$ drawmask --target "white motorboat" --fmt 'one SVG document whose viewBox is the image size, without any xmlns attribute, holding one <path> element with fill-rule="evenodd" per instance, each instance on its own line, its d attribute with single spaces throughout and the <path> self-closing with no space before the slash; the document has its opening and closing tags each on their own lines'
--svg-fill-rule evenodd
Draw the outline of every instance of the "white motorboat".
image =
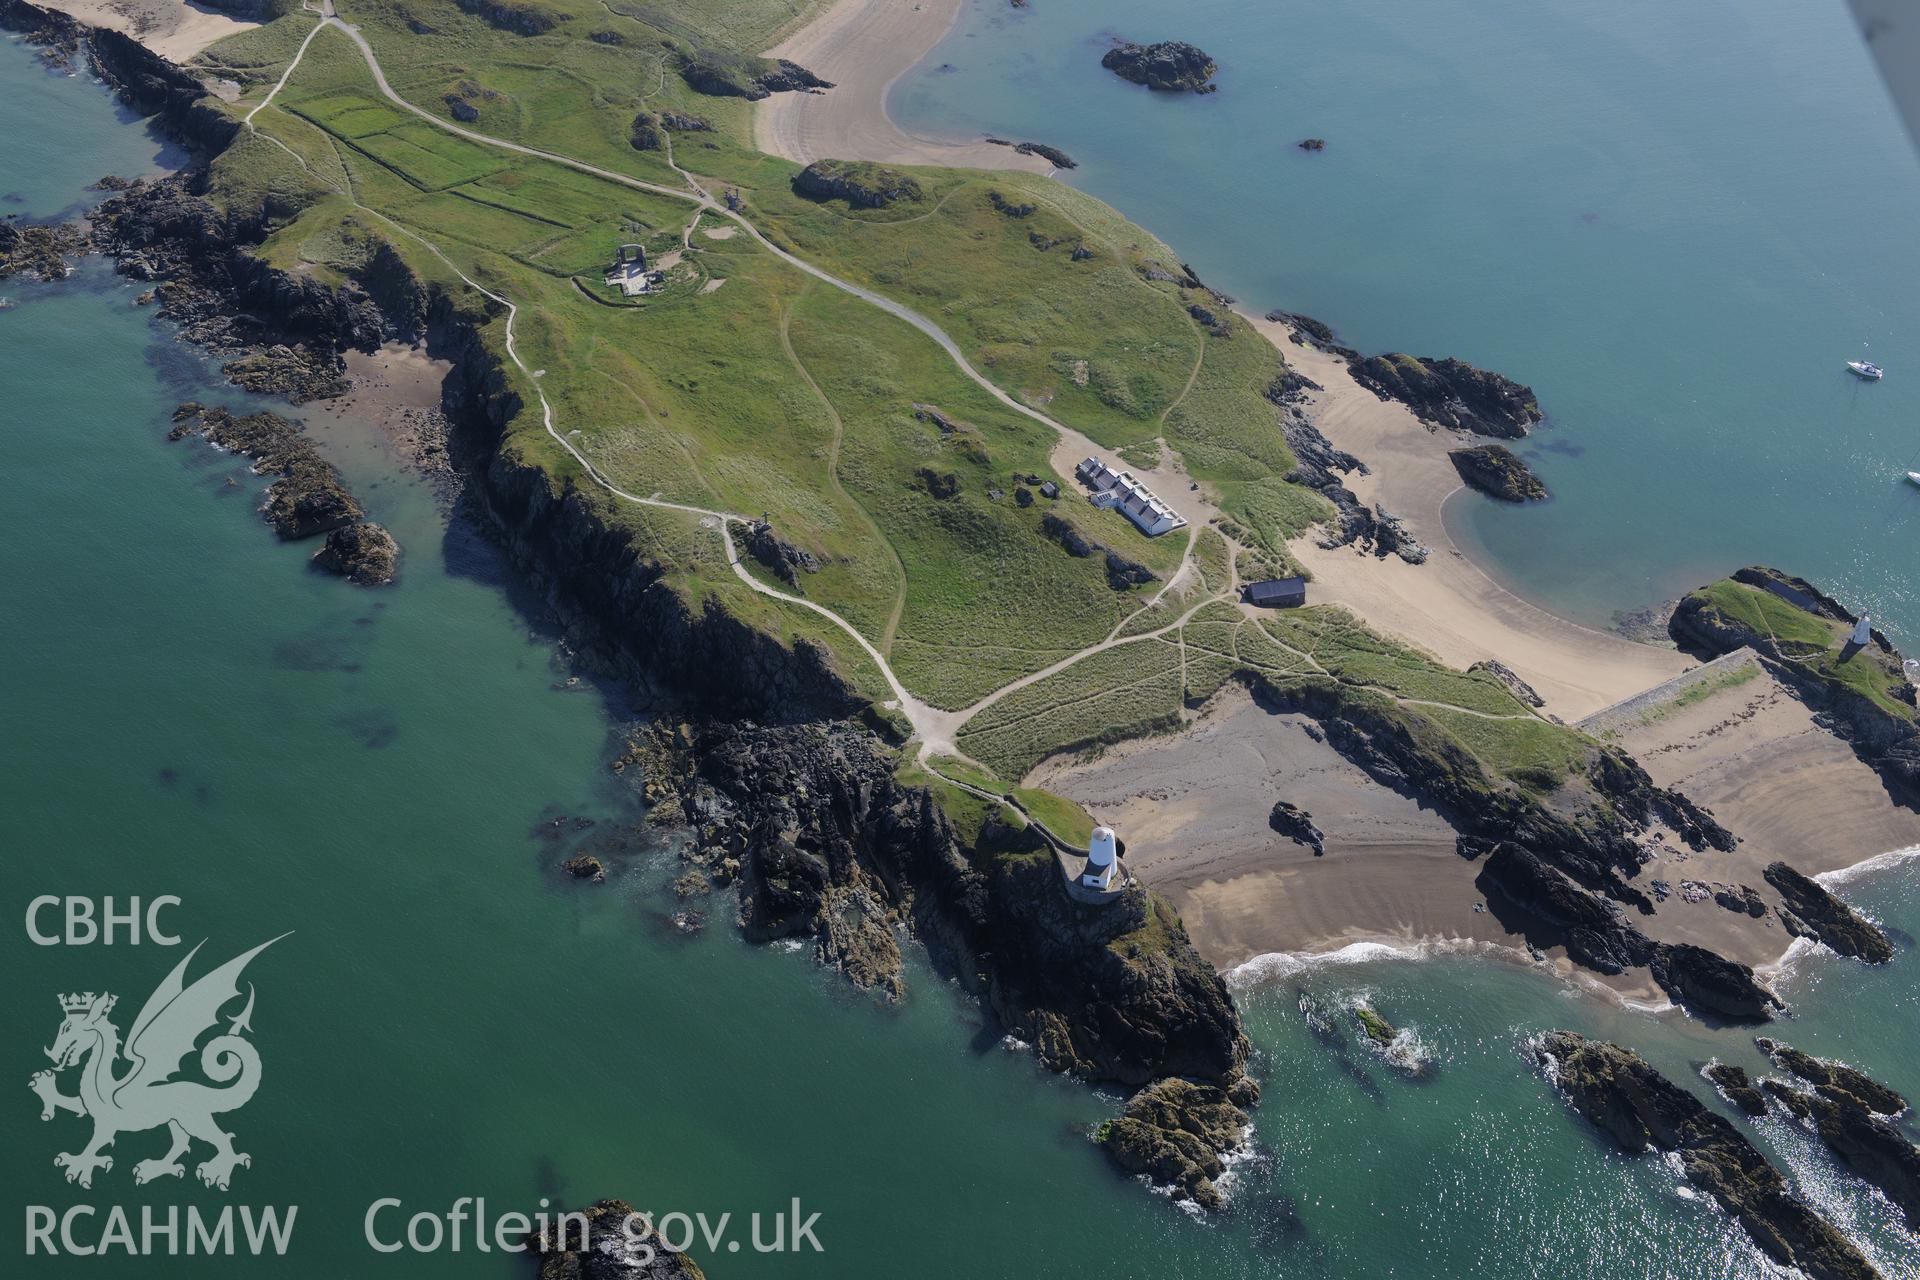
<svg viewBox="0 0 1920 1280">
<path fill-rule="evenodd" d="M 1917 486 L 1920 486 L 1920 472 L 1910 471 L 1906 473 L 1909 481 Z"/>
<path fill-rule="evenodd" d="M 1847 368 L 1857 376 L 1864 380 L 1880 380 L 1884 375 L 1884 371 L 1876 364 L 1864 360 L 1848 361 Z"/>
</svg>

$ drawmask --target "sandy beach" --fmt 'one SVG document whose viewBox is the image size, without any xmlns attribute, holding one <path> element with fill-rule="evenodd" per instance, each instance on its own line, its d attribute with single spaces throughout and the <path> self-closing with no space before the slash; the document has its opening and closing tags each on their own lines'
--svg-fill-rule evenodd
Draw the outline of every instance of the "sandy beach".
<svg viewBox="0 0 1920 1280">
<path fill-rule="evenodd" d="M 1357 495 L 1399 514 L 1434 554 L 1425 566 L 1374 558 L 1350 549 L 1322 552 L 1306 538 L 1292 548 L 1316 579 L 1313 600 L 1343 604 L 1382 630 L 1411 639 L 1450 664 L 1463 667 L 1487 657 L 1502 660 L 1532 684 L 1553 714 L 1573 720 L 1653 686 L 1694 664 L 1683 655 L 1568 622 L 1510 593 L 1464 555 L 1447 533 L 1441 510 L 1448 501 L 1484 501 L 1463 488 L 1445 455 L 1453 436 L 1430 431 L 1401 405 L 1383 402 L 1353 381 L 1342 360 L 1294 343 L 1287 327 L 1248 313 L 1246 318 L 1324 391 L 1314 396 L 1313 420 L 1335 443 L 1368 463 L 1374 474 L 1348 478 Z M 756 105 L 756 145 L 796 160 L 830 157 L 951 166 L 999 166 L 1032 159 L 991 144 L 961 144 L 911 137 L 885 115 L 885 91 L 947 33 L 963 0 L 839 0 L 769 54 L 798 60 L 837 84 L 825 95 L 778 94 Z M 1185 487 L 1164 476 L 1170 496 Z"/>
<path fill-rule="evenodd" d="M 1893 803 L 1878 776 L 1841 740 L 1815 722 L 1809 709 L 1772 675 L 1755 667 L 1747 678 L 1686 705 L 1670 704 L 1614 731 L 1611 740 L 1631 753 L 1660 785 L 1677 787 L 1706 807 L 1743 841 L 1733 853 L 1693 853 L 1674 843 L 1635 879 L 1643 889 L 1658 879 L 1674 890 L 1643 925 L 1656 939 L 1694 941 L 1756 966 L 1775 961 L 1791 941 L 1768 917 L 1759 922 L 1685 890 L 1689 883 L 1710 890 L 1749 886 L 1771 907 L 1778 898 L 1761 874 L 1768 863 L 1782 859 L 1809 876 L 1836 871 L 1891 850 L 1920 845 L 1920 813 Z"/>
<path fill-rule="evenodd" d="M 1346 483 L 1363 501 L 1379 504 L 1403 518 L 1414 535 L 1434 552 L 1424 565 L 1410 565 L 1395 557 L 1378 559 L 1349 548 L 1323 551 L 1308 537 L 1289 547 L 1315 578 L 1310 600 L 1344 605 L 1378 628 L 1411 639 L 1450 665 L 1462 667 L 1490 657 L 1506 663 L 1536 688 L 1550 713 L 1574 720 L 1658 684 L 1696 664 L 1677 650 L 1646 645 L 1561 618 L 1505 590 L 1458 547 L 1447 530 L 1442 511 L 1449 502 L 1492 501 L 1464 487 L 1446 454 L 1451 448 L 1486 441 L 1460 433 L 1431 430 L 1400 403 L 1383 401 L 1355 381 L 1341 359 L 1293 342 L 1288 326 L 1243 312 L 1244 317 L 1279 347 L 1290 364 L 1325 389 L 1312 395 L 1311 420 L 1334 444 L 1366 462 L 1372 474 L 1346 476 Z"/>
<path fill-rule="evenodd" d="M 755 144 L 760 150 L 801 162 L 829 158 L 946 166 L 1050 171 L 1050 163 L 991 143 L 919 137 L 902 130 L 888 117 L 885 106 L 888 89 L 944 37 L 958 16 L 964 0 L 839 0 L 766 55 L 800 62 L 836 86 L 823 94 L 778 93 L 755 105 Z"/>
<path fill-rule="evenodd" d="M 212 44 L 229 35 L 261 25 L 178 0 L 40 0 L 46 7 L 63 12 L 90 25 L 117 30 L 136 38 L 149 49 L 175 63 L 185 63 Z"/>
<path fill-rule="evenodd" d="M 1438 813 L 1380 785 L 1330 747 L 1303 716 L 1270 714 L 1240 690 L 1222 692 L 1196 722 L 1178 736 L 1126 743 L 1090 761 L 1051 761 L 1039 767 L 1034 782 L 1077 799 L 1128 839 L 1128 862 L 1136 874 L 1173 900 L 1203 956 L 1223 970 L 1270 952 L 1322 952 L 1363 940 L 1401 944 L 1438 939 L 1505 940 L 1493 916 L 1477 911 L 1472 869 L 1455 853 L 1455 833 Z M 1325 834 L 1325 855 L 1275 833 L 1268 825 L 1269 809 L 1282 797 L 1308 811 Z"/>
<path fill-rule="evenodd" d="M 1524 939 L 1504 931 L 1475 885 L 1478 867 L 1457 855 L 1453 828 L 1436 812 L 1378 783 L 1334 751 L 1303 717 L 1265 712 L 1245 692 L 1229 689 L 1178 735 L 1129 742 L 1088 759 L 1055 759 L 1037 768 L 1031 782 L 1071 797 L 1126 837 L 1128 866 L 1176 904 L 1201 955 L 1224 971 L 1262 955 L 1320 956 L 1363 941 L 1407 950 L 1439 943 L 1496 944 L 1524 957 Z M 1794 940 L 1777 921 L 1778 894 L 1763 877 L 1767 864 L 1782 859 L 1811 876 L 1850 867 L 1886 851 L 1920 845 L 1920 814 L 1894 804 L 1875 775 L 1770 674 L 1755 665 L 1744 679 L 1698 700 L 1658 703 L 1612 730 L 1611 740 L 1634 754 L 1662 786 L 1677 786 L 1712 810 L 1742 841 L 1734 852 L 1692 851 L 1668 832 L 1653 841 L 1654 855 L 1631 883 L 1657 901 L 1654 915 L 1633 917 L 1656 940 L 1698 943 L 1756 968 L 1776 963 Z M 1268 827 L 1268 813 L 1279 798 L 1307 810 L 1324 833 L 1324 856 Z M 1593 981 L 1624 998 L 1661 1001 L 1644 972 Z M 1767 909 L 1759 918 L 1715 898 L 1750 889 Z M 1557 948 L 1547 958 L 1563 974 L 1573 969 Z"/>
</svg>

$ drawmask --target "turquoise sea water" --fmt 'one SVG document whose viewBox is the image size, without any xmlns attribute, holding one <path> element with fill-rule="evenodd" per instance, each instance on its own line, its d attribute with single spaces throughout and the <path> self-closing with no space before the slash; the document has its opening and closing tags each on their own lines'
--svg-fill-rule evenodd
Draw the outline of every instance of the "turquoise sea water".
<svg viewBox="0 0 1920 1280">
<path fill-rule="evenodd" d="M 1523 450 L 1557 496 L 1546 506 L 1518 510 L 1465 495 L 1448 510 L 1457 531 L 1518 589 L 1561 611 L 1604 625 L 1614 610 L 1651 605 L 1743 563 L 1769 562 L 1818 579 L 1874 613 L 1906 645 L 1920 644 L 1920 596 L 1911 573 L 1920 498 L 1901 478 L 1920 455 L 1920 167 L 1841 0 L 1709 0 L 1680 6 L 1645 0 L 1359 0 L 1346 4 L 1052 0 L 1015 10 L 1001 0 L 971 0 L 952 36 L 892 94 L 893 113 L 918 132 L 1036 137 L 1066 149 L 1082 166 L 1065 176 L 1156 231 L 1210 283 L 1262 311 L 1277 306 L 1319 316 L 1361 348 L 1459 356 L 1532 384 L 1552 422 Z M 1220 92 L 1203 98 L 1151 94 L 1099 68 L 1100 51 L 1112 37 L 1191 40 L 1217 57 Z M 1842 365 L 1864 353 L 1890 370 L 1884 383 L 1864 387 Z M 1317 155 L 1293 145 L 1309 135 L 1329 141 Z"/>
<path fill-rule="evenodd" d="M 1679 1079 L 1712 1053 L 1759 1066 L 1744 1036 L 1600 1004 L 1531 972 L 1476 957 L 1366 963 L 1271 975 L 1242 993 L 1267 1095 L 1256 1122 L 1264 1159 L 1244 1168 L 1232 1215 L 1200 1223 L 1112 1174 L 1085 1138 L 1114 1100 L 1041 1073 L 948 988 L 918 969 L 903 1007 L 878 1009 L 791 952 L 743 946 L 723 921 L 691 940 L 669 926 L 668 851 L 643 827 L 629 787 L 606 772 L 621 711 L 617 696 L 576 685 L 487 545 L 442 509 L 364 424 L 317 416 L 314 434 L 405 551 L 398 584 L 368 593 L 306 569 L 309 547 L 278 545 L 251 509 L 261 486 L 234 457 L 164 438 L 170 409 L 185 397 L 247 405 L 97 262 L 60 287 L 7 284 L 19 306 L 0 313 L 0 555 L 8 597 L 0 615 L 0 973 L 0 1193 L 0 1274 L 118 1276 L 526 1276 L 531 1269 L 497 1253 L 375 1254 L 363 1240 L 363 1215 L 383 1196 L 439 1213 L 465 1195 L 520 1212 L 618 1194 L 645 1208 L 736 1215 L 719 1248 L 697 1250 L 713 1276 L 988 1277 L 1760 1276 L 1765 1271 L 1727 1220 L 1677 1193 L 1675 1175 L 1656 1162 L 1615 1157 L 1567 1114 L 1518 1053 L 1533 1031 L 1565 1025 L 1635 1044 Z M 51 1160 L 85 1138 L 74 1116 L 42 1124 L 26 1078 L 45 1066 L 63 991 L 114 990 L 125 1023 L 181 953 L 157 946 L 35 947 L 23 935 L 26 903 L 38 894 L 182 897 L 166 922 L 213 963 L 291 929 L 248 970 L 265 1073 L 258 1097 L 225 1120 L 252 1159 L 227 1194 L 171 1180 L 134 1188 L 130 1166 L 162 1148 L 158 1134 L 125 1135 L 91 1192 L 66 1185 Z M 151 160 L 154 144 L 87 82 L 47 76 L 20 47 L 0 41 L 0 115 L 29 125 L 0 131 L 0 187 L 42 216 L 73 206 L 86 181 Z M 27 1206 L 300 1206 L 286 1259 L 25 1258 Z M 1785 992 L 1803 1012 L 1781 1032 L 1810 1051 L 1842 1054 L 1907 1092 L 1920 1091 L 1910 957 L 1876 973 L 1824 956 L 1799 969 Z M 1296 1010 L 1301 988 L 1332 1005 L 1362 993 L 1431 1048 L 1440 1070 L 1429 1084 L 1409 1083 L 1357 1048 L 1321 1045 Z M 1787 1130 L 1766 1137 L 1778 1156 L 1898 1274 L 1920 1269 L 1920 1251 L 1881 1202 Z M 826 1252 L 760 1256 L 743 1220 L 799 1197 Z M 1897 870 L 1866 876 L 1849 892 L 1892 926 L 1920 933 L 1920 905 Z M 566 883 L 553 866 L 572 847 L 600 850 L 617 870 L 606 887 Z"/>
</svg>

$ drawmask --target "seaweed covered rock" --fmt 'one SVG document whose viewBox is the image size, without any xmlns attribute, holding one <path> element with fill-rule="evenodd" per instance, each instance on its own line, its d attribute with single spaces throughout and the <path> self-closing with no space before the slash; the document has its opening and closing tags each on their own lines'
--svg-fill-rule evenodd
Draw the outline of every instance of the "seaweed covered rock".
<svg viewBox="0 0 1920 1280">
<path fill-rule="evenodd" d="M 295 405 L 340 396 L 348 389 L 343 360 L 334 352 L 306 345 L 275 344 L 262 350 L 251 352 L 222 366 L 222 372 L 230 382 L 246 390 L 263 395 L 284 395 Z M 163 293 L 171 292 L 173 286 L 171 282 L 163 288 Z M 171 296 L 168 309 L 173 309 Z"/>
<path fill-rule="evenodd" d="M 624 1201 L 608 1199 L 579 1211 L 554 1215 L 550 1223 L 527 1237 L 526 1250 L 538 1263 L 538 1280 L 704 1280 L 704 1272 L 685 1254 L 672 1249 L 662 1242 L 638 1212 Z"/>
<path fill-rule="evenodd" d="M 1817 1087 L 1830 1096 L 1833 1091 L 1845 1092 L 1871 1112 L 1882 1115 L 1898 1115 L 1908 1110 L 1908 1102 L 1902 1095 L 1845 1063 L 1815 1057 L 1786 1044 L 1763 1037 L 1757 1037 L 1754 1044 L 1778 1067 Z"/>
<path fill-rule="evenodd" d="M 91 250 L 91 242 L 83 227 L 77 224 L 27 224 L 9 217 L 0 220 L 0 280 L 16 274 L 51 281 L 64 280 L 73 270 L 67 258 L 82 256 Z"/>
<path fill-rule="evenodd" d="M 1096 1139 L 1116 1166 L 1128 1173 L 1146 1176 L 1154 1185 L 1169 1188 L 1175 1199 L 1190 1200 L 1203 1208 L 1217 1209 L 1224 1203 L 1215 1182 L 1225 1171 L 1223 1154 L 1239 1144 L 1250 1120 L 1224 1089 L 1180 1079 L 1165 1079 L 1135 1093 L 1128 1101 L 1122 1116 L 1101 1126 Z"/>
<path fill-rule="evenodd" d="M 1726 1099 L 1750 1117 L 1758 1117 L 1766 1114 L 1768 1107 L 1766 1096 L 1762 1091 L 1754 1087 L 1746 1070 L 1738 1065 L 1714 1062 L 1704 1068 L 1702 1074 Z"/>
<path fill-rule="evenodd" d="M 1816 882 L 1780 860 L 1768 865 L 1762 875 L 1782 896 L 1781 920 L 1786 928 L 1797 936 L 1810 936 L 1839 954 L 1877 964 L 1891 960 L 1894 953 L 1886 934 Z"/>
<path fill-rule="evenodd" d="M 1661 1074 L 1630 1050 L 1563 1030 L 1544 1034 L 1529 1047 L 1532 1055 L 1574 1109 L 1613 1139 L 1622 1152 L 1636 1155 L 1649 1148 L 1676 1153 L 1686 1177 L 1736 1219 L 1763 1252 L 1780 1265 L 1799 1268 L 1814 1280 L 1867 1280 L 1879 1274 L 1856 1247 L 1791 1191 L 1784 1179 L 1732 1124 Z"/>
<path fill-rule="evenodd" d="M 1355 379 L 1384 400 L 1397 400 L 1407 405 L 1420 419 L 1434 425 L 1507 439 L 1524 437 L 1542 417 L 1532 388 L 1452 358 L 1418 358 L 1398 352 L 1359 360 L 1351 366 Z"/>
<path fill-rule="evenodd" d="M 358 585 L 369 586 L 385 585 L 392 581 L 396 572 L 399 547 L 389 532 L 376 522 L 362 522 L 339 527 L 329 533 L 323 546 L 313 557 L 314 563 L 322 569 L 347 578 Z"/>
<path fill-rule="evenodd" d="M 1488 445 L 1450 451 L 1449 458 L 1465 484 L 1498 500 L 1519 503 L 1544 499 L 1549 496 L 1546 486 L 1532 473 L 1523 460 L 1502 445 Z"/>
<path fill-rule="evenodd" d="M 1167 41 L 1144 45 L 1123 41 L 1103 54 L 1101 65 L 1124 79 L 1157 91 L 1211 93 L 1218 88 L 1211 81 L 1218 67 L 1209 55 L 1188 42 Z"/>
<path fill-rule="evenodd" d="M 914 178 L 897 170 L 870 162 L 859 161 L 822 160 L 813 162 L 794 175 L 791 185 L 797 194 L 819 201 L 839 199 L 856 208 L 887 208 L 902 201 L 919 202 L 922 198 L 922 188 Z"/>
<path fill-rule="evenodd" d="M 606 880 L 605 867 L 599 858 L 589 854 L 579 854 L 565 859 L 561 864 L 562 869 L 571 877 L 590 881 L 596 883 L 602 883 Z"/>
<path fill-rule="evenodd" d="M 187 402 L 176 408 L 169 439 L 177 440 L 194 433 L 221 447 L 254 459 L 256 472 L 280 476 L 269 488 L 263 513 L 282 540 L 297 540 L 325 533 L 360 520 L 364 514 L 336 473 L 292 422 L 269 412 L 241 416 L 224 409 Z"/>
<path fill-rule="evenodd" d="M 1359 1001 L 1353 1007 L 1354 1015 L 1363 1033 L 1375 1046 L 1383 1049 L 1391 1045 L 1398 1034 L 1398 1030 L 1384 1017 L 1365 1001 Z"/>
</svg>

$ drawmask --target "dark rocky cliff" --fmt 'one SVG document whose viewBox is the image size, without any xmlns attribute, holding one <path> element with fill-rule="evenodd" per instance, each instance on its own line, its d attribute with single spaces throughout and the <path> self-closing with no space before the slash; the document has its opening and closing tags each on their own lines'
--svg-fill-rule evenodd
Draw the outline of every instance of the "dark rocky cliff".
<svg viewBox="0 0 1920 1280">
<path fill-rule="evenodd" d="M 115 91 L 120 99 L 142 115 L 156 116 L 173 138 L 203 153 L 217 152 L 229 144 L 240 127 L 209 102 L 197 78 L 118 31 L 88 26 L 65 14 L 20 0 L 0 0 L 0 29 L 21 33 L 54 61 L 81 60 Z"/>
</svg>

